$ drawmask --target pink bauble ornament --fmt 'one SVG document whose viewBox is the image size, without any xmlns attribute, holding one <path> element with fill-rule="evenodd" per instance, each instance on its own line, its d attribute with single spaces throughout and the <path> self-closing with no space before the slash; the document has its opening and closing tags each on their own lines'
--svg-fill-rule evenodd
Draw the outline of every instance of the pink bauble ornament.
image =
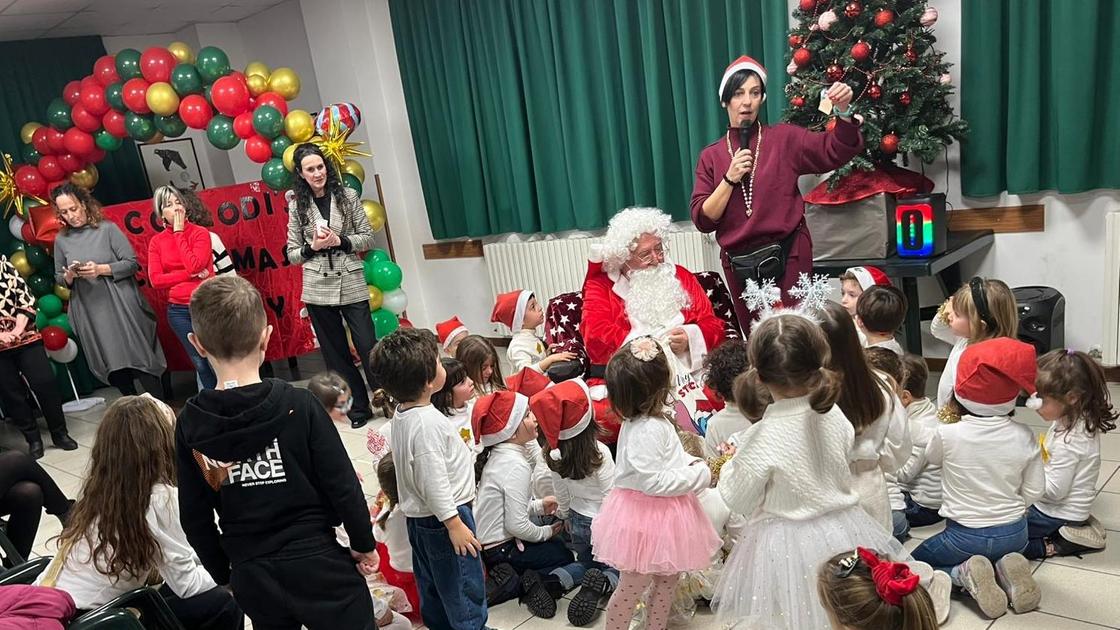
<svg viewBox="0 0 1120 630">
<path fill-rule="evenodd" d="M 792 75 L 796 73 L 798 66 L 795 62 L 791 61 L 789 65 L 786 68 L 787 75 Z"/>
<path fill-rule="evenodd" d="M 938 12 L 933 6 L 927 6 L 919 21 L 922 26 L 927 28 L 935 24 L 938 18 Z"/>
<path fill-rule="evenodd" d="M 947 73 L 943 73 L 939 78 L 939 82 L 944 85 L 947 85 L 951 83 L 951 76 Z"/>
<path fill-rule="evenodd" d="M 827 31 L 838 21 L 838 17 L 834 11 L 830 10 L 821 14 L 818 19 L 817 24 L 820 30 Z"/>
</svg>

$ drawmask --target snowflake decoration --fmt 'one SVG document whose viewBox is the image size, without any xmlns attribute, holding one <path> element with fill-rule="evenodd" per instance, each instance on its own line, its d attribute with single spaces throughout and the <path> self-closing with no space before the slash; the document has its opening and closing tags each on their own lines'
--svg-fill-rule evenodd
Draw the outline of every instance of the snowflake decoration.
<svg viewBox="0 0 1120 630">
<path fill-rule="evenodd" d="M 832 289 L 828 282 L 828 278 L 824 275 L 819 274 L 811 276 L 807 273 L 801 272 L 799 276 L 797 283 L 788 290 L 789 295 L 799 301 L 799 310 L 806 312 L 817 312 L 823 310 L 825 304 L 829 299 Z"/>
<path fill-rule="evenodd" d="M 748 310 L 758 313 L 766 313 L 772 310 L 773 305 L 781 302 L 781 291 L 775 284 L 773 280 L 768 279 L 759 284 L 753 280 L 748 280 L 744 283 L 745 288 L 741 296 Z"/>
</svg>

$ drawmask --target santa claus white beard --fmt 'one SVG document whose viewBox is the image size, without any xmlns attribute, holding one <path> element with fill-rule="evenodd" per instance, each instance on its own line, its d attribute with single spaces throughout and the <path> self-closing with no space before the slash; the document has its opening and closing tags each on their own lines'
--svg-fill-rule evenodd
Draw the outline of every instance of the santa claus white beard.
<svg viewBox="0 0 1120 630">
<path fill-rule="evenodd" d="M 672 320 L 680 315 L 681 311 L 689 306 L 688 296 L 676 275 L 675 265 L 667 262 L 657 266 L 629 272 L 628 278 L 630 287 L 625 299 L 626 312 L 633 326 L 655 329 L 668 326 Z"/>
</svg>

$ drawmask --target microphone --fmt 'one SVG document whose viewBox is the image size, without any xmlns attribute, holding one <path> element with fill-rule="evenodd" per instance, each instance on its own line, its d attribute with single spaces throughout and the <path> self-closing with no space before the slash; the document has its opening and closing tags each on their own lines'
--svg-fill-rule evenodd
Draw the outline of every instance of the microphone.
<svg viewBox="0 0 1120 630">
<path fill-rule="evenodd" d="M 740 121 L 739 133 L 740 147 L 742 149 L 748 149 L 749 139 L 749 133 L 750 127 L 746 124 L 746 120 L 745 118 Z"/>
</svg>

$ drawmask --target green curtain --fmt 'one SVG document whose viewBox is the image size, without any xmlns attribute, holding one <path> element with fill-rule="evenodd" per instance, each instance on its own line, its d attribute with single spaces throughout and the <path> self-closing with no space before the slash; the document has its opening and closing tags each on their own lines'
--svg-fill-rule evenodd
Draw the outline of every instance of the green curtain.
<svg viewBox="0 0 1120 630">
<path fill-rule="evenodd" d="M 724 67 L 741 54 L 752 55 L 769 69 L 765 120 L 778 121 L 785 102 L 788 8 L 786 0 L 390 0 L 392 23 L 417 158 L 432 231 L 436 238 L 600 228 L 618 209 L 632 205 L 659 206 L 679 220 L 686 218 L 698 151 L 719 137 L 728 122 L 716 95 Z"/>
<path fill-rule="evenodd" d="M 1120 5 L 1113 0 L 986 0 L 962 2 L 962 115 L 970 124 L 970 137 L 962 146 L 962 190 L 968 196 L 996 196 L 1002 191 L 1021 194 L 1053 189 L 1062 193 L 1075 193 L 1097 188 L 1120 188 L 1120 117 L 1115 106 L 1120 100 L 1120 58 L 1115 49 L 1120 33 Z"/>
</svg>

